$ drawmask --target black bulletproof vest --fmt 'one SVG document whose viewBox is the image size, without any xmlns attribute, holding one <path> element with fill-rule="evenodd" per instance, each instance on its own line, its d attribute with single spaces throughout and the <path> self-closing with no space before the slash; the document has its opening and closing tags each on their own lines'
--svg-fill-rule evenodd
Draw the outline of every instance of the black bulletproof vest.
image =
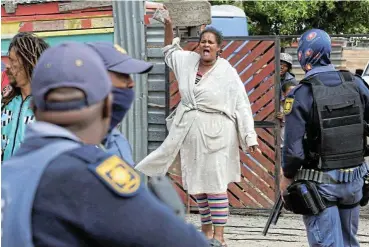
<svg viewBox="0 0 369 247">
<path fill-rule="evenodd" d="M 307 78 L 300 83 L 311 84 L 313 99 L 313 108 L 308 125 L 305 149 L 305 153 L 308 160 L 308 169 L 329 170 L 353 167 L 361 164 L 364 160 L 364 131 L 363 108 L 358 88 L 354 81 L 353 75 L 340 72 L 342 83 L 336 86 L 326 86 L 315 76 Z"/>
</svg>

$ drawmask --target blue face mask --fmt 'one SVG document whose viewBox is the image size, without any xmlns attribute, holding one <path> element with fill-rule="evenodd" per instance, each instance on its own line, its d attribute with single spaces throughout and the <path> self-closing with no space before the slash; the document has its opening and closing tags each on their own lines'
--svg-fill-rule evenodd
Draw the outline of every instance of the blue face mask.
<svg viewBox="0 0 369 247">
<path fill-rule="evenodd" d="M 113 110 L 111 119 L 110 128 L 109 130 L 111 130 L 119 124 L 123 119 L 126 114 L 130 108 L 135 96 L 134 93 L 133 89 L 129 88 L 116 88 L 114 87 L 112 91 L 113 95 Z"/>
</svg>

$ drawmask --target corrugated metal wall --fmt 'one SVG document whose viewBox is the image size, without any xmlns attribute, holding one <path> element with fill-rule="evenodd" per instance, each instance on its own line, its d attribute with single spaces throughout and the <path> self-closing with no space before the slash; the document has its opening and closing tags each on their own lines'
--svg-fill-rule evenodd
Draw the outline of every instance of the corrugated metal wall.
<svg viewBox="0 0 369 247">
<path fill-rule="evenodd" d="M 8 63 L 8 48 L 13 37 L 20 32 L 34 32 L 37 36 L 41 37 L 51 46 L 69 41 L 82 42 L 104 41 L 113 42 L 113 29 L 112 2 L 98 2 L 90 1 L 83 3 L 76 1 L 70 2 L 51 0 L 15 0 L 13 1 L 1 2 L 1 58 L 3 62 Z"/>
<path fill-rule="evenodd" d="M 128 139 L 132 146 L 136 163 L 143 159 L 146 155 L 159 147 L 166 137 L 166 127 L 165 123 L 166 111 L 166 90 L 165 67 L 164 58 L 161 49 L 164 45 L 164 25 L 153 20 L 151 24 L 144 26 L 144 5 L 143 1 L 113 1 L 114 23 L 115 30 L 114 35 L 114 41 L 125 48 L 130 55 L 136 58 L 144 59 L 155 64 L 153 68 L 147 75 L 135 76 L 136 86 L 135 85 L 136 97 L 135 104 L 123 122 L 121 129 Z M 183 29 L 181 33 L 187 34 L 189 30 Z"/>
<path fill-rule="evenodd" d="M 166 89 L 165 72 L 165 67 L 163 55 L 161 49 L 164 43 L 164 28 L 162 24 L 151 24 L 146 27 L 146 34 L 147 56 L 148 61 L 154 63 L 154 67 L 148 76 L 148 104 L 147 108 L 148 112 L 148 151 L 149 153 L 155 150 L 164 140 L 166 136 L 165 115 L 166 96 L 165 93 Z"/>
<path fill-rule="evenodd" d="M 125 48 L 130 56 L 139 59 L 146 59 L 146 46 L 145 37 L 144 16 L 145 10 L 144 5 L 144 1 L 113 1 L 114 29 L 114 42 Z M 121 126 L 121 130 L 127 138 L 131 145 L 133 150 L 133 157 L 135 162 L 138 162 L 144 158 L 147 154 L 147 131 L 148 127 L 147 110 L 147 96 L 148 92 L 147 87 L 147 74 L 142 75 L 133 75 L 136 84 L 135 87 L 136 96 L 133 106 L 125 118 Z"/>
</svg>

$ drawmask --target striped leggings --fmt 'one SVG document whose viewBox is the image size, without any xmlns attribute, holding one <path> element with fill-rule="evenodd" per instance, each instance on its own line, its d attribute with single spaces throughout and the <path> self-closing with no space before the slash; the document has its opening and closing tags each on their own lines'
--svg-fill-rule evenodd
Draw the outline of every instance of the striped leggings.
<svg viewBox="0 0 369 247">
<path fill-rule="evenodd" d="M 196 200 L 198 205 L 202 224 L 212 224 L 215 226 L 224 226 L 227 222 L 229 210 L 228 205 L 228 200 L 227 193 L 220 194 L 199 194 L 195 195 Z"/>
</svg>

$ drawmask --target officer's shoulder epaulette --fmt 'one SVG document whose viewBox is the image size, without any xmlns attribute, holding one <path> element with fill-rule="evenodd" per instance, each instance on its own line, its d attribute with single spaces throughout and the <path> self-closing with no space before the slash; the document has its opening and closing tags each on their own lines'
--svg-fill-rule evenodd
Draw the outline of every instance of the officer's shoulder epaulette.
<svg viewBox="0 0 369 247">
<path fill-rule="evenodd" d="M 110 155 L 101 161 L 97 163 L 88 165 L 88 169 L 110 189 L 118 195 L 124 197 L 131 197 L 137 194 L 142 186 L 142 183 L 140 174 L 124 161 L 115 155 Z"/>
</svg>

